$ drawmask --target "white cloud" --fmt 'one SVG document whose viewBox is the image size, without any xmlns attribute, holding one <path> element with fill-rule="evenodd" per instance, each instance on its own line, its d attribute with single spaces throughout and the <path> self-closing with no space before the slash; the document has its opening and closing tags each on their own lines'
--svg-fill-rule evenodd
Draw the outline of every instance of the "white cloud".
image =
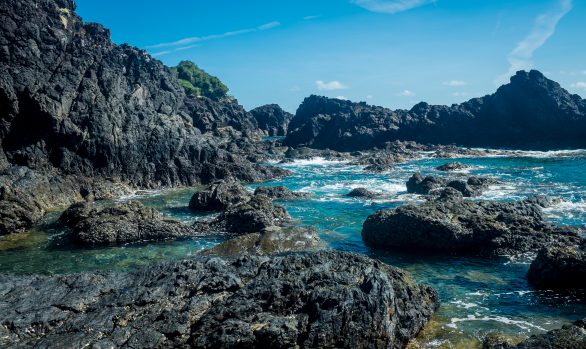
<svg viewBox="0 0 586 349">
<path fill-rule="evenodd" d="M 151 49 L 164 48 L 171 47 L 184 46 L 199 42 L 212 40 L 235 36 L 250 33 L 252 32 L 268 30 L 280 26 L 282 23 L 274 21 L 272 22 L 266 23 L 255 28 L 249 28 L 233 31 L 231 31 L 219 34 L 215 34 L 204 36 L 197 36 L 184 38 L 176 41 L 160 43 L 148 46 L 144 48 Z"/>
<path fill-rule="evenodd" d="M 281 23 L 276 21 L 274 21 L 262 25 L 257 28 L 260 30 L 266 30 L 271 29 L 277 27 L 281 25 Z"/>
<path fill-rule="evenodd" d="M 318 90 L 323 91 L 343 90 L 348 88 L 349 87 L 336 80 L 329 82 L 325 82 L 321 80 L 317 80 L 315 83 Z"/>
<path fill-rule="evenodd" d="M 402 92 L 398 94 L 398 96 L 405 97 L 411 97 L 415 96 L 415 93 L 413 91 L 407 90 L 403 90 Z"/>
<path fill-rule="evenodd" d="M 176 52 L 187 50 L 192 48 L 199 47 L 199 45 L 195 44 L 193 45 L 191 45 L 179 47 L 174 49 L 157 52 L 152 54 L 153 57 L 157 57 L 167 55 Z"/>
<path fill-rule="evenodd" d="M 348 100 L 348 98 L 344 96 L 337 96 L 334 98 L 341 100 Z"/>
<path fill-rule="evenodd" d="M 586 82 L 579 81 L 581 82 L 578 82 L 571 84 L 572 89 L 573 88 L 582 89 L 586 90 Z"/>
<path fill-rule="evenodd" d="M 351 2 L 368 10 L 373 12 L 382 13 L 388 13 L 393 14 L 401 12 L 428 4 L 437 2 L 435 0 L 351 0 Z"/>
<path fill-rule="evenodd" d="M 366 99 L 368 100 L 373 99 L 373 96 L 371 95 L 367 95 Z"/>
<path fill-rule="evenodd" d="M 442 84 L 446 86 L 455 87 L 459 87 L 468 85 L 467 84 L 467 82 L 459 80 L 453 80 L 449 81 L 444 81 Z"/>
<path fill-rule="evenodd" d="M 531 32 L 521 41 L 517 45 L 509 54 L 507 58 L 510 66 L 508 72 L 498 77 L 495 81 L 496 84 L 506 83 L 510 77 L 520 70 L 527 70 L 533 67 L 532 57 L 535 51 L 545 44 L 546 41 L 554 34 L 558 23 L 572 8 L 572 0 L 558 0 L 559 6 L 557 9 L 540 15 L 536 18 Z"/>
<path fill-rule="evenodd" d="M 309 15 L 311 16 L 307 16 L 303 17 L 303 20 L 312 20 L 317 19 L 321 17 L 321 15 Z"/>
</svg>

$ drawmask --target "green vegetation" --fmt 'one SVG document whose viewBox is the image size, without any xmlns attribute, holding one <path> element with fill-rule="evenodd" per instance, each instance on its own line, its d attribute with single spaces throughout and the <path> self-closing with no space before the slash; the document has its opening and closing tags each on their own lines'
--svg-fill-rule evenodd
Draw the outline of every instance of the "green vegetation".
<svg viewBox="0 0 586 349">
<path fill-rule="evenodd" d="M 192 62 L 188 61 L 181 61 L 177 67 L 170 68 L 176 75 L 180 83 L 183 87 L 188 95 L 200 96 L 204 96 L 214 100 L 221 100 L 228 97 L 228 87 L 221 82 L 218 78 L 207 73 Z"/>
</svg>

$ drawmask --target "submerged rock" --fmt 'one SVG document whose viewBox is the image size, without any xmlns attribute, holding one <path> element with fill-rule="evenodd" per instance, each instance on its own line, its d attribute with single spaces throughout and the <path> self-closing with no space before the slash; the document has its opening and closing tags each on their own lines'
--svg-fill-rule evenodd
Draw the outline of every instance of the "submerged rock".
<svg viewBox="0 0 586 349">
<path fill-rule="evenodd" d="M 285 200 L 304 199 L 312 197 L 310 193 L 299 192 L 295 192 L 283 186 L 278 186 L 274 187 L 257 187 L 254 192 L 254 195 L 263 195 L 268 197 L 272 199 Z"/>
<path fill-rule="evenodd" d="M 456 171 L 465 169 L 469 169 L 471 167 L 468 165 L 466 165 L 459 162 L 450 162 L 443 165 L 436 167 L 436 170 L 441 171 Z"/>
<path fill-rule="evenodd" d="M 89 203 L 74 204 L 63 213 L 57 222 L 71 229 L 70 233 L 74 241 L 79 244 L 88 246 L 118 244 L 142 241 L 186 238 L 195 235 L 195 231 L 190 227 L 177 221 L 165 219 L 154 209 L 145 207 L 142 203 L 135 201 L 129 201 L 114 206 L 101 209 Z"/>
<path fill-rule="evenodd" d="M 542 249 L 538 254 L 536 258 L 531 264 L 528 273 L 528 279 L 531 284 L 538 288 L 558 289 L 569 288 L 577 288 L 586 289 L 586 243 L 579 248 L 561 247 L 554 246 Z"/>
<path fill-rule="evenodd" d="M 346 194 L 347 197 L 364 198 L 374 198 L 380 196 L 380 194 L 375 192 L 373 192 L 365 188 L 359 187 L 360 188 L 355 188 L 350 191 L 350 192 Z"/>
<path fill-rule="evenodd" d="M 289 222 L 291 218 L 283 206 L 273 205 L 271 199 L 263 195 L 254 195 L 250 200 L 231 206 L 214 219 L 208 222 L 197 222 L 193 224 L 194 229 L 200 232 L 225 232 L 235 234 L 257 233 L 271 226 L 277 226 Z"/>
<path fill-rule="evenodd" d="M 569 228 L 557 227 L 547 223 L 544 219 L 541 207 L 529 202 L 502 202 L 480 201 L 476 202 L 464 200 L 461 193 L 451 188 L 446 188 L 439 197 L 417 206 L 409 205 L 390 210 L 383 210 L 369 216 L 363 225 L 362 236 L 367 245 L 377 248 L 397 248 L 417 250 L 446 251 L 492 255 L 515 254 L 525 252 L 536 252 L 546 246 L 572 246 L 578 244 L 583 240 L 576 232 Z"/>
<path fill-rule="evenodd" d="M 533 335 L 527 339 L 518 344 L 514 344 L 509 340 L 498 334 L 490 334 L 484 339 L 482 349 L 582 349 L 586 348 L 586 318 L 575 322 L 569 325 L 565 325 L 559 329 L 553 330 L 543 334 Z"/>
<path fill-rule="evenodd" d="M 194 211 L 222 211 L 233 205 L 249 201 L 251 199 L 252 195 L 247 189 L 238 182 L 233 182 L 217 181 L 204 189 L 194 194 L 190 200 L 189 204 L 189 208 Z"/>
<path fill-rule="evenodd" d="M 273 226 L 265 229 L 258 233 L 251 233 L 235 237 L 217 246 L 202 252 L 205 255 L 231 256 L 244 255 L 266 255 L 287 252 L 315 250 L 323 247 L 315 229 L 303 227 L 279 227 Z"/>
<path fill-rule="evenodd" d="M 484 190 L 488 189 L 490 185 L 499 183 L 496 179 L 488 177 L 473 176 L 465 180 L 455 179 L 451 180 L 446 178 L 431 176 L 423 177 L 420 173 L 416 173 L 407 181 L 407 189 L 408 193 L 422 194 L 423 195 L 437 194 L 441 188 L 450 187 L 462 193 L 463 197 L 471 197 L 480 196 Z"/>
<path fill-rule="evenodd" d="M 1 347 L 131 347 L 135 348 L 162 347 L 224 348 L 233 347 L 309 348 L 328 347 L 352 348 L 376 346 L 388 348 L 402 348 L 421 331 L 439 305 L 437 292 L 429 287 L 417 284 L 406 272 L 359 255 L 337 252 L 316 252 L 272 257 L 244 256 L 236 259 L 200 258 L 174 263 L 156 265 L 128 273 L 91 273 L 56 276 L 30 276 L 0 275 L 0 323 L 11 325 L 2 327 Z"/>
</svg>

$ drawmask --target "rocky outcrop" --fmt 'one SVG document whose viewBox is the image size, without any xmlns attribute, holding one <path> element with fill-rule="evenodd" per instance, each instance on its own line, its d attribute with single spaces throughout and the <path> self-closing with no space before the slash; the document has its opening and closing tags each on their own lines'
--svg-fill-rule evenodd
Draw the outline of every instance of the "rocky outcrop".
<svg viewBox="0 0 586 349">
<path fill-rule="evenodd" d="M 436 170 L 441 171 L 456 171 L 468 169 L 471 167 L 468 165 L 463 164 L 459 162 L 450 162 L 436 167 Z"/>
<path fill-rule="evenodd" d="M 494 94 L 452 106 L 442 106 L 419 103 L 409 110 L 392 110 L 367 104 L 316 96 L 310 96 L 301 104 L 289 126 L 289 132 L 284 143 L 290 146 L 309 146 L 314 148 L 350 151 L 384 147 L 385 142 L 397 140 L 436 144 L 457 144 L 462 146 L 499 147 L 518 149 L 535 149 L 586 148 L 586 100 L 563 89 L 559 84 L 544 77 L 540 72 L 533 70 L 529 72 L 521 71 L 511 78 L 510 83 L 500 87 Z"/>
<path fill-rule="evenodd" d="M 395 209 L 380 211 L 368 217 L 363 226 L 362 237 L 366 244 L 374 248 L 387 249 L 406 249 L 428 251 L 451 251 L 463 253 L 479 253 L 485 255 L 511 255 L 527 252 L 536 252 L 547 246 L 571 247 L 581 243 L 583 239 L 573 229 L 554 226 L 545 222 L 541 206 L 528 202 L 509 202 L 473 201 L 464 200 L 461 193 L 452 188 L 446 188 L 439 197 L 417 206 L 407 205 Z"/>
<path fill-rule="evenodd" d="M 586 244 L 578 248 L 560 247 L 554 246 L 542 249 L 538 254 L 536 258 L 531 264 L 528 273 L 528 279 L 531 284 L 538 288 L 556 289 L 575 288 L 586 289 Z"/>
<path fill-rule="evenodd" d="M 380 196 L 380 194 L 375 192 L 373 192 L 365 188 L 359 187 L 360 188 L 355 188 L 350 191 L 350 192 L 346 194 L 347 197 L 362 198 L 369 198 L 371 199 Z"/>
<path fill-rule="evenodd" d="M 306 227 L 282 227 L 272 226 L 265 229 L 258 233 L 251 233 L 235 237 L 208 250 L 202 251 L 202 255 L 214 255 L 228 257 L 240 255 L 267 255 L 288 252 L 315 250 L 322 248 L 322 244 L 315 229 Z"/>
<path fill-rule="evenodd" d="M 290 221 L 291 218 L 283 206 L 273 205 L 271 199 L 263 195 L 255 195 L 248 200 L 235 205 L 230 206 L 218 216 L 210 221 L 198 222 L 194 223 L 194 229 L 199 232 L 203 233 L 224 232 L 235 234 L 257 233 L 269 227 L 281 225 Z"/>
<path fill-rule="evenodd" d="M 78 244 L 86 246 L 109 245 L 135 242 L 187 238 L 197 234 L 194 229 L 177 221 L 165 219 L 155 210 L 146 207 L 138 201 L 128 201 L 114 206 L 101 209 L 89 203 L 74 204 L 60 215 L 58 223 L 69 228 L 72 239 Z"/>
<path fill-rule="evenodd" d="M 423 177 L 420 173 L 416 173 L 410 178 L 406 184 L 408 193 L 412 193 L 424 195 L 437 194 L 440 189 L 447 187 L 452 188 L 460 192 L 465 197 L 471 197 L 480 196 L 484 190 L 488 189 L 490 185 L 493 185 L 499 183 L 496 179 L 488 177 L 473 176 L 468 178 L 466 181 L 458 179 L 452 179 L 440 177 L 430 176 Z"/>
<path fill-rule="evenodd" d="M 586 319 L 576 321 L 572 324 L 566 325 L 559 329 L 553 330 L 543 334 L 533 335 L 527 339 L 518 344 L 514 344 L 509 340 L 497 334 L 490 334 L 484 339 L 482 349 L 562 349 L 582 349 L 586 348 Z"/>
<path fill-rule="evenodd" d="M 311 193 L 299 192 L 295 192 L 283 186 L 278 186 L 274 187 L 257 187 L 254 192 L 254 195 L 263 195 L 268 197 L 272 199 L 285 200 L 306 199 L 311 197 Z"/>
<path fill-rule="evenodd" d="M 431 193 L 436 190 L 443 188 L 447 183 L 447 179 L 431 176 L 423 177 L 420 173 L 416 173 L 406 182 L 407 192 L 416 194 L 427 195 Z"/>
<path fill-rule="evenodd" d="M 208 183 L 217 179 L 230 178 L 248 181 L 263 180 L 286 174 L 286 171 L 251 164 L 247 159 L 222 147 L 216 136 L 201 134 L 217 126 L 237 129 L 235 143 L 247 143 L 247 136 L 256 126 L 255 121 L 242 107 L 231 101 L 215 102 L 204 98 L 186 97 L 183 89 L 169 69 L 142 50 L 126 45 L 116 45 L 111 42 L 109 30 L 96 23 L 84 23 L 75 13 L 75 3 L 71 0 L 8 0 L 0 3 L 0 170 L 9 170 L 13 167 L 27 167 L 39 176 L 53 179 L 61 177 L 66 182 L 73 178 L 72 182 L 110 181 L 135 187 L 150 188 Z M 29 203 L 17 203 L 6 195 L 6 202 L 0 203 L 17 217 L 13 226 L 5 225 L 2 231 L 26 228 L 38 218 L 37 214 L 26 217 L 18 212 L 18 206 L 30 208 Z M 67 190 L 54 201 L 71 203 L 80 197 Z M 32 193 L 22 192 L 34 202 L 40 204 Z M 74 184 L 74 192 L 84 188 Z M 38 186 L 46 181 L 41 179 Z"/>
<path fill-rule="evenodd" d="M 263 131 L 268 136 L 287 136 L 288 127 L 293 115 L 285 111 L 278 105 L 274 104 L 269 105 L 265 105 L 251 110 L 250 113 L 255 119 L 259 129 Z"/>
<path fill-rule="evenodd" d="M 319 252 L 270 257 L 243 256 L 235 259 L 201 258 L 175 263 L 156 265 L 130 273 L 93 273 L 57 276 L 28 276 L 0 275 L 0 323 L 10 325 L 1 327 L 0 347 L 132 347 L 136 348 L 159 347 L 225 348 L 230 347 L 334 347 L 351 348 L 376 346 L 392 348 L 404 348 L 429 320 L 439 304 L 437 293 L 429 287 L 418 284 L 405 272 L 359 255 L 336 252 Z"/>
<path fill-rule="evenodd" d="M 190 200 L 189 205 L 190 209 L 197 212 L 202 211 L 222 211 L 233 205 L 240 203 L 249 201 L 251 199 L 252 195 L 241 183 L 235 182 L 218 181 L 218 182 L 213 183 L 204 189 L 195 193 Z"/>
</svg>

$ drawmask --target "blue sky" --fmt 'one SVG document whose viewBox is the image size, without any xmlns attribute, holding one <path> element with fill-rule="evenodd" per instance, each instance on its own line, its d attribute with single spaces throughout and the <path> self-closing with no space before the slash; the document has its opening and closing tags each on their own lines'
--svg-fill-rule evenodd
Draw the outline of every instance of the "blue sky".
<svg viewBox="0 0 586 349">
<path fill-rule="evenodd" d="M 175 65 L 182 60 L 191 60 L 226 83 L 231 93 L 248 109 L 268 103 L 277 103 L 293 113 L 305 96 L 313 94 L 344 98 L 392 108 L 409 108 L 420 100 L 435 104 L 457 103 L 493 92 L 515 70 L 537 68 L 572 92 L 586 97 L 586 47 L 584 40 L 586 29 L 586 0 L 323 0 L 238 1 L 234 0 L 193 1 L 173 0 L 77 0 L 77 12 L 87 21 L 100 22 L 112 30 L 112 39 L 118 43 L 128 43 L 145 49 L 169 66 Z"/>
</svg>

